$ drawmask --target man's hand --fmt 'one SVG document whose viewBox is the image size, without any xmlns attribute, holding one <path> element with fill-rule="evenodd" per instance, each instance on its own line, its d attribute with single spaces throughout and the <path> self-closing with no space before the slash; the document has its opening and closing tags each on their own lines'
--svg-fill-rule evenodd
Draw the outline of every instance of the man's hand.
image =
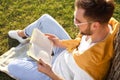
<svg viewBox="0 0 120 80">
<path fill-rule="evenodd" d="M 47 75 L 51 75 L 50 74 L 52 71 L 51 66 L 45 63 L 40 59 L 39 58 L 38 65 L 38 70 L 43 73 Z"/>
<path fill-rule="evenodd" d="M 52 34 L 45 34 L 48 38 L 48 39 L 52 41 L 55 46 L 61 47 L 65 48 L 62 44 L 61 40 L 56 36 Z"/>
<path fill-rule="evenodd" d="M 38 65 L 38 71 L 39 71 L 45 74 L 51 78 L 53 80 L 64 80 L 62 78 L 55 74 L 52 70 L 51 66 L 45 63 L 40 59 L 39 58 Z"/>
</svg>

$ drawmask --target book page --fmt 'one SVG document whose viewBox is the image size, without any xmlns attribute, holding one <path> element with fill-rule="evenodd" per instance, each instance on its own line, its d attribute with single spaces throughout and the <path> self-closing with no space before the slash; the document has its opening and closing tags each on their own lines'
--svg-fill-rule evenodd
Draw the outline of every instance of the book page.
<svg viewBox="0 0 120 80">
<path fill-rule="evenodd" d="M 41 31 L 36 28 L 33 30 L 33 31 L 30 41 L 30 47 L 28 51 L 27 52 L 28 56 L 29 56 L 34 59 L 38 61 L 40 58 L 46 63 L 50 64 L 51 62 L 51 60 L 52 56 L 51 58 L 53 44 L 52 43 Z"/>
</svg>

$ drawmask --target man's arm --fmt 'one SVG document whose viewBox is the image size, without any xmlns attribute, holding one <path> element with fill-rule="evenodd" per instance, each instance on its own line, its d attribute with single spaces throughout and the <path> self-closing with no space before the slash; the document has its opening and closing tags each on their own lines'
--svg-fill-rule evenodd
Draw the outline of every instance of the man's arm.
<svg viewBox="0 0 120 80">
<path fill-rule="evenodd" d="M 53 72 L 51 66 L 45 63 L 40 59 L 39 58 L 38 65 L 38 71 L 39 71 L 45 74 L 51 78 L 53 80 L 65 80 L 63 79 Z"/>
</svg>

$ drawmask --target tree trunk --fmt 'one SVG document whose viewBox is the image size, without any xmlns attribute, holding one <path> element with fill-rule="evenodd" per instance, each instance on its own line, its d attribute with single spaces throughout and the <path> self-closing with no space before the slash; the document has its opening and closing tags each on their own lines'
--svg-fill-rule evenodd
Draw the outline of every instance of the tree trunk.
<svg viewBox="0 0 120 80">
<path fill-rule="evenodd" d="M 114 42 L 114 57 L 113 57 L 110 69 L 108 73 L 108 75 L 106 79 L 107 80 L 120 80 L 120 27 L 119 30 L 116 35 Z"/>
</svg>

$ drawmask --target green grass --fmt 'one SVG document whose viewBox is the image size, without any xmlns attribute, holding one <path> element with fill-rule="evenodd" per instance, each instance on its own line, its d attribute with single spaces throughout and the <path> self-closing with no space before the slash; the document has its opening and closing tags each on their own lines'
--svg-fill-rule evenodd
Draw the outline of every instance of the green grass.
<svg viewBox="0 0 120 80">
<path fill-rule="evenodd" d="M 70 35 L 73 39 L 74 38 L 78 30 L 74 27 L 73 22 L 74 3 L 74 0 L 0 0 L 0 55 L 1 55 L 12 47 L 15 46 L 17 46 L 19 43 L 15 40 L 9 38 L 7 34 L 9 30 L 16 29 L 22 29 L 26 27 L 27 25 L 31 23 L 37 19 L 42 15 L 45 13 L 47 13 L 53 16 L 66 30 Z M 116 0 L 116 8 L 114 13 L 114 17 L 119 21 L 120 21 L 120 9 L 119 11 L 120 5 L 120 1 L 118 0 Z M 0 80 L 14 80 L 9 77 L 6 76 L 6 74 L 0 73 Z"/>
</svg>

